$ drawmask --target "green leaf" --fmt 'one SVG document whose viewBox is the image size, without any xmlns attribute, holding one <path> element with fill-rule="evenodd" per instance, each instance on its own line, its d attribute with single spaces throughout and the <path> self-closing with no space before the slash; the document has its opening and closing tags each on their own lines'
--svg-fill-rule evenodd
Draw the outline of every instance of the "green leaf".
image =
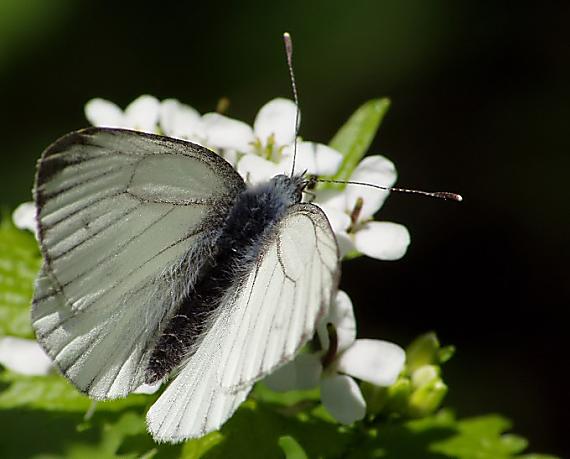
<svg viewBox="0 0 570 459">
<path fill-rule="evenodd" d="M 157 396 L 131 395 L 124 399 L 97 403 L 93 416 L 88 421 L 84 418 L 94 402 L 78 392 L 65 378 L 56 374 L 42 377 L 27 377 L 2 370 L 0 374 L 0 425 L 10 425 L 3 429 L 3 438 L 9 438 L 0 447 L 0 457 L 84 458 L 139 457 L 155 458 L 178 457 L 186 459 L 240 457 L 256 458 L 283 457 L 283 448 L 294 451 L 293 441 L 303 445 L 308 457 L 316 457 L 322 452 L 327 457 L 335 455 L 337 451 L 343 451 L 350 437 L 335 423 L 315 413 L 318 409 L 307 408 L 299 411 L 275 402 L 246 401 L 220 431 L 211 433 L 201 438 L 188 441 L 182 445 L 157 445 L 145 430 L 144 412 Z M 41 429 L 42 433 L 37 435 L 38 441 L 26 443 L 31 430 Z M 292 440 L 282 439 L 289 436 Z"/>
<path fill-rule="evenodd" d="M 285 454 L 285 459 L 308 459 L 308 457 L 303 449 L 296 440 L 292 437 L 287 435 L 288 436 L 283 436 L 278 439 L 278 443 L 281 448 Z"/>
<path fill-rule="evenodd" d="M 131 395 L 125 399 L 98 403 L 92 416 L 87 421 L 85 417 L 93 402 L 80 394 L 62 376 L 28 377 L 2 370 L 0 374 L 0 422 L 3 440 L 0 444 L 0 457 L 67 458 L 156 458 L 211 459 L 232 457 L 301 459 L 308 457 L 388 458 L 456 459 L 553 459 L 549 456 L 530 455 L 520 456 L 527 444 L 526 439 L 504 432 L 510 428 L 510 422 L 497 415 L 458 420 L 448 411 L 417 420 L 382 419 L 376 422 L 357 423 L 352 427 L 341 426 L 321 413 L 323 405 L 308 404 L 300 411 L 292 408 L 300 406 L 301 400 L 290 406 L 291 400 L 275 399 L 271 401 L 247 400 L 221 430 L 180 445 L 156 444 L 146 431 L 144 415 L 147 408 L 158 396 Z"/>
<path fill-rule="evenodd" d="M 222 428 L 219 433 L 221 437 L 216 439 L 216 444 L 203 455 L 209 459 L 236 457 L 245 457 L 249 459 L 280 458 L 284 456 L 283 447 L 295 449 L 291 441 L 282 439 L 290 436 L 298 445 L 303 445 L 301 450 L 297 449 L 297 453 L 301 451 L 308 457 L 338 457 L 340 452 L 344 451 L 347 447 L 351 437 L 350 432 L 336 423 L 325 420 L 310 410 L 299 413 L 283 413 L 280 406 L 255 401 L 250 399 L 240 406 L 236 413 Z M 184 451 L 193 444 L 204 441 L 202 439 L 188 441 L 184 447 Z M 187 457 L 197 458 L 202 456 L 195 455 Z"/>
<path fill-rule="evenodd" d="M 0 457 L 70 458 L 74 459 L 105 458 L 180 457 L 181 446 L 162 445 L 158 446 L 146 432 L 144 413 L 149 404 L 156 399 L 157 396 L 131 395 L 124 399 L 102 402 L 94 402 L 78 392 L 63 376 L 55 375 L 30 377 L 3 371 L 0 374 L 0 422 L 3 440 L 0 449 Z M 93 409 L 91 415 L 88 420 L 85 415 Z"/>
<path fill-rule="evenodd" d="M 114 458 L 118 455 L 123 458 L 179 457 L 181 446 L 156 445 L 146 431 L 144 413 L 148 405 L 155 400 L 157 396 L 131 395 L 124 399 L 96 403 L 91 417 L 86 421 L 86 413 L 92 409 L 94 402 L 78 392 L 64 377 L 57 375 L 30 377 L 3 371 L 0 374 L 0 422 L 3 440 L 0 446 L 0 457 L 71 458 Z"/>
<path fill-rule="evenodd" d="M 320 391 L 318 387 L 313 389 L 282 392 L 274 392 L 261 382 L 256 384 L 251 394 L 254 399 L 260 401 L 270 404 L 275 404 L 289 407 L 301 404 L 308 404 L 304 402 L 320 402 Z"/>
<path fill-rule="evenodd" d="M 204 437 L 186 442 L 183 447 L 181 457 L 183 459 L 197 459 L 203 457 L 210 450 L 224 440 L 224 436 L 218 431 L 205 435 Z"/>
<path fill-rule="evenodd" d="M 499 415 L 490 415 L 460 420 L 456 420 L 451 412 L 444 410 L 435 415 L 418 420 L 408 421 L 384 420 L 375 428 L 369 430 L 353 442 L 350 452 L 347 456 L 353 459 L 359 458 L 412 459 L 471 459 L 548 458 L 553 459 L 553 456 L 523 456 L 519 455 L 527 446 L 527 440 L 504 432 L 512 426 L 509 421 Z"/>
<path fill-rule="evenodd" d="M 370 146 L 383 119 L 390 105 L 390 101 L 386 98 L 370 100 L 357 109 L 349 119 L 340 129 L 330 142 L 330 146 L 343 154 L 343 160 L 338 172 L 333 178 L 336 180 L 341 180 L 345 181 L 349 179 L 353 171 Z M 344 184 L 338 187 L 344 189 Z"/>
<path fill-rule="evenodd" d="M 511 428 L 511 422 L 499 415 L 489 415 L 463 420 L 457 423 L 456 427 L 457 431 L 456 435 L 432 444 L 431 451 L 447 454 L 455 457 L 468 459 L 473 458 L 482 459 L 486 458 L 491 459 L 509 458 L 523 451 L 527 446 L 526 440 L 512 435 L 502 435 L 505 431 Z"/>
<path fill-rule="evenodd" d="M 29 338 L 33 337 L 30 321 L 30 306 L 35 278 L 41 263 L 41 259 L 37 243 L 31 232 L 19 230 L 13 226 L 9 218 L 4 218 L 0 224 L 0 335 L 9 335 Z"/>
<path fill-rule="evenodd" d="M 0 372 L 0 410 L 20 408 L 62 412 L 79 412 L 83 414 L 90 409 L 92 402 L 89 398 L 81 393 L 65 378 L 58 374 L 54 374 L 46 376 L 24 376 L 5 370 Z M 146 406 L 151 398 L 144 395 L 133 394 L 126 398 L 110 401 L 97 402 L 96 411 L 120 411 L 126 408 Z"/>
</svg>

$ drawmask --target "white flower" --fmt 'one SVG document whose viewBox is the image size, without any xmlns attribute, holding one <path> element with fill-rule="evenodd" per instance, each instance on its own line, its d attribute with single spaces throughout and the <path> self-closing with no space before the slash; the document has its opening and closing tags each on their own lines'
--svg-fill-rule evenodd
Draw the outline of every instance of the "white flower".
<svg viewBox="0 0 570 459">
<path fill-rule="evenodd" d="M 168 136 L 190 141 L 215 151 L 223 157 L 235 167 L 238 159 L 238 152 L 248 152 L 252 147 L 249 143 L 251 135 L 251 128 L 245 123 L 227 117 L 217 113 L 208 113 L 202 116 L 193 108 L 174 99 L 167 99 L 161 102 L 159 124 L 163 133 Z"/>
<path fill-rule="evenodd" d="M 363 418 L 366 412 L 366 403 L 355 378 L 380 386 L 388 386 L 394 383 L 405 365 L 405 351 L 395 344 L 380 340 L 356 339 L 356 326 L 351 300 L 345 292 L 339 291 L 327 318 L 319 325 L 318 334 L 323 350 L 316 353 L 302 353 L 291 362 L 281 367 L 265 379 L 265 383 L 274 390 L 279 391 L 307 389 L 320 384 L 321 400 L 324 406 L 336 420 L 344 424 L 350 424 Z"/>
<path fill-rule="evenodd" d="M 259 111 L 256 116 L 253 127 L 256 138 L 259 142 L 261 148 L 267 149 L 272 147 L 278 149 L 283 146 L 289 145 L 294 142 L 296 131 L 295 121 L 297 116 L 297 106 L 293 101 L 283 98 L 275 98 L 264 105 Z M 300 124 L 300 113 L 298 121 Z"/>
<path fill-rule="evenodd" d="M 175 99 L 167 99 L 161 102 L 159 123 L 162 131 L 167 136 L 191 141 L 212 149 L 234 149 L 246 152 L 252 147 L 242 141 L 245 139 L 249 140 L 251 128 L 245 123 L 227 117 L 217 113 L 209 113 L 202 115 L 192 107 L 182 103 Z"/>
<path fill-rule="evenodd" d="M 159 112 L 159 122 L 162 132 L 167 136 L 191 141 L 199 144 L 205 146 L 203 142 L 205 138 L 202 118 L 199 112 L 190 106 L 182 103 L 175 99 L 166 99 L 161 102 Z"/>
<path fill-rule="evenodd" d="M 0 338 L 0 364 L 17 373 L 28 375 L 45 375 L 50 372 L 52 365 L 52 361 L 36 341 L 32 340 L 6 336 Z"/>
<path fill-rule="evenodd" d="M 95 98 L 89 101 L 85 107 L 85 116 L 92 125 L 104 127 L 126 128 L 151 133 L 158 133 L 158 128 L 157 124 L 159 120 L 160 110 L 160 103 L 155 97 L 148 95 L 142 95 L 129 104 L 123 112 L 115 103 L 99 98 Z"/>
<path fill-rule="evenodd" d="M 15 226 L 20 229 L 24 229 L 32 231 L 36 236 L 37 232 L 36 216 L 35 206 L 33 202 L 24 202 L 17 207 L 14 211 L 12 215 L 12 219 Z"/>
<path fill-rule="evenodd" d="M 209 146 L 216 149 L 227 150 L 234 150 L 243 153 L 249 153 L 253 151 L 252 138 L 252 131 L 250 126 L 245 123 L 217 113 L 206 113 L 203 117 L 206 137 Z"/>
<path fill-rule="evenodd" d="M 318 190 L 316 202 L 323 208 L 334 230 L 338 240 L 342 256 L 353 251 L 359 252 L 374 258 L 385 260 L 395 260 L 401 258 L 405 253 L 410 242 L 409 231 L 402 225 L 389 222 L 380 222 L 372 221 L 374 215 L 382 206 L 390 192 L 371 187 L 353 184 L 347 184 L 344 190 Z M 396 179 L 396 171 L 392 162 L 380 155 L 365 157 L 354 170 L 348 181 L 374 184 L 389 187 L 393 185 Z"/>
<path fill-rule="evenodd" d="M 248 130 L 244 128 L 232 142 L 236 149 L 245 153 L 253 153 L 244 155 L 239 161 L 237 165 L 238 172 L 251 183 L 257 183 L 265 181 L 278 174 L 291 174 L 293 165 L 293 156 L 295 140 L 295 123 L 297 108 L 293 101 L 281 98 L 277 98 L 268 102 L 261 108 L 256 116 L 253 127 Z M 298 141 L 295 163 L 295 173 L 306 171 L 310 174 L 323 175 L 333 175 L 338 169 L 342 160 L 342 154 L 323 144 L 302 141 Z"/>
</svg>

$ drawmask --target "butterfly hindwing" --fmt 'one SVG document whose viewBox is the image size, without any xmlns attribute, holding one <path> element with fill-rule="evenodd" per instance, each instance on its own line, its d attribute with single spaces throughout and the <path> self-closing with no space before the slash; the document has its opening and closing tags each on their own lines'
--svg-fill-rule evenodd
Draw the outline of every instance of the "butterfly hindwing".
<svg viewBox="0 0 570 459">
<path fill-rule="evenodd" d="M 219 379 L 223 387 L 230 392 L 252 383 L 260 377 L 268 374 L 278 366 L 292 359 L 301 346 L 313 336 L 317 319 L 325 315 L 336 287 L 339 258 L 337 244 L 327 219 L 319 207 L 310 204 L 298 204 L 291 207 L 275 234 L 273 243 L 268 245 L 256 269 L 249 277 L 232 307 L 233 314 L 226 340 L 229 344 L 223 347 L 224 352 L 222 366 L 219 372 Z"/>
<path fill-rule="evenodd" d="M 236 196 L 245 186 L 242 179 L 229 164 L 213 153 L 194 144 L 138 132 L 117 129 L 91 128 L 66 135 L 47 149 L 39 163 L 35 192 L 40 245 L 44 262 L 34 293 L 32 320 L 38 339 L 63 373 L 81 390 L 96 398 L 113 398 L 126 395 L 143 382 L 146 360 L 160 330 L 196 277 L 201 264 L 211 248 L 212 238 Z"/>
<path fill-rule="evenodd" d="M 285 216 L 265 242 L 255 266 L 244 279 L 238 279 L 234 288 L 229 289 L 195 352 L 187 361 L 180 372 L 149 411 L 147 418 L 149 429 L 157 440 L 173 442 L 200 436 L 217 428 L 230 417 L 247 395 L 253 383 L 283 363 L 292 359 L 295 354 L 311 337 L 318 319 L 326 313 L 337 286 L 339 271 L 338 249 L 334 235 L 324 214 L 318 207 L 310 204 L 296 204 L 290 208 Z"/>
</svg>

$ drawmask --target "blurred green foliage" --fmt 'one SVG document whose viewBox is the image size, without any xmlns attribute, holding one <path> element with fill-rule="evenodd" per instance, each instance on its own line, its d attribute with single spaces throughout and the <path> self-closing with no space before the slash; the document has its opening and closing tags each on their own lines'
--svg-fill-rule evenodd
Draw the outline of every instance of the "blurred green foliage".
<svg viewBox="0 0 570 459">
<path fill-rule="evenodd" d="M 87 420 L 85 415 L 90 409 L 91 402 L 80 394 L 61 376 L 30 377 L 20 376 L 4 371 L 0 373 L 0 427 L 3 439 L 0 445 L 0 456 L 13 459 L 34 458 L 165 458 L 279 458 L 299 459 L 304 457 L 343 458 L 443 459 L 450 458 L 462 459 L 553 458 L 545 455 L 521 455 L 528 443 L 520 437 L 505 433 L 511 424 L 502 417 L 494 415 L 458 420 L 447 410 L 419 420 L 383 420 L 344 427 L 337 425 L 318 404 L 291 404 L 290 395 L 280 396 L 258 385 L 251 399 L 244 403 L 220 431 L 179 445 L 155 444 L 145 430 L 144 413 L 157 396 L 132 395 L 122 400 L 97 403 L 94 413 Z M 310 401 L 315 394 L 308 394 Z"/>
<path fill-rule="evenodd" d="M 349 180 L 352 173 L 358 164 L 367 152 L 371 144 L 375 137 L 383 119 L 390 105 L 390 101 L 384 98 L 368 101 L 359 108 L 340 129 L 331 140 L 329 146 L 343 154 L 343 161 L 337 173 L 332 179 L 343 181 Z M 337 185 L 337 187 L 344 187 L 347 185 Z"/>
<path fill-rule="evenodd" d="M 62 20 L 71 13 L 72 0 L 58 0 L 54 2 L 47 2 L 43 0 L 0 0 L 0 74 L 4 71 L 10 60 L 25 52 L 28 47 L 32 46 L 47 33 L 52 30 L 56 30 L 60 27 Z"/>
<path fill-rule="evenodd" d="M 41 260 L 37 243 L 32 234 L 26 231 L 21 231 L 14 227 L 10 219 L 5 216 L 0 222 L 0 335 L 8 335 L 29 338 L 33 337 L 30 321 L 29 307 L 32 297 L 34 281 L 40 266 Z"/>
</svg>

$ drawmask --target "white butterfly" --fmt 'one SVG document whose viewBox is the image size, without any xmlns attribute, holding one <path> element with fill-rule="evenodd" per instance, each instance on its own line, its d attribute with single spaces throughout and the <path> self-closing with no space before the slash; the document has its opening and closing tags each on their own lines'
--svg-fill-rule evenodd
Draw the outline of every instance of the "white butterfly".
<svg viewBox="0 0 570 459">
<path fill-rule="evenodd" d="M 35 189 L 39 238 L 44 261 L 33 298 L 32 321 L 38 339 L 63 374 L 81 391 L 96 399 L 111 399 L 125 396 L 143 384 L 159 381 L 171 374 L 176 376 L 147 414 L 148 429 L 157 441 L 176 442 L 203 435 L 220 427 L 245 399 L 254 382 L 289 360 L 312 336 L 318 319 L 326 314 L 337 287 L 339 272 L 338 246 L 326 216 L 317 206 L 299 201 L 307 182 L 300 176 L 275 176 L 270 182 L 248 189 L 239 174 L 222 158 L 199 145 L 154 135 L 119 129 L 91 128 L 66 135 L 45 150 L 39 163 Z"/>
</svg>

